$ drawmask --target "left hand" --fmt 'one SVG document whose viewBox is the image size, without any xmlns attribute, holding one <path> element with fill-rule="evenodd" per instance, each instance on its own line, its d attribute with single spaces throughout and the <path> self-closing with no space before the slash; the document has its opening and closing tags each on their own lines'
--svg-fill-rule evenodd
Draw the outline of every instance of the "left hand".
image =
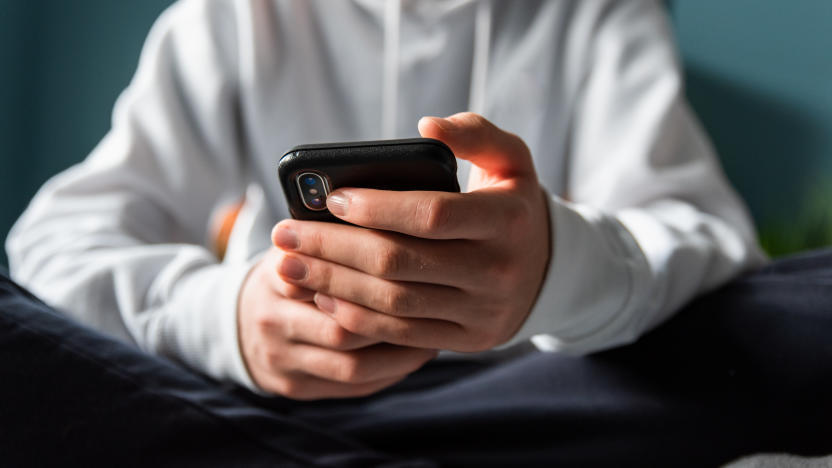
<svg viewBox="0 0 832 468">
<path fill-rule="evenodd" d="M 329 313 L 346 330 L 365 337 L 399 345 L 466 352 L 483 351 L 508 341 L 524 323 L 540 289 L 550 254 L 549 218 L 545 195 L 538 182 L 529 150 L 518 136 L 504 132 L 479 115 L 464 112 L 445 119 L 427 117 L 418 122 L 421 135 L 445 142 L 458 157 L 474 163 L 468 193 L 454 193 L 419 191 L 401 192 L 352 188 L 336 190 L 327 198 L 328 209 L 341 219 L 366 228 L 328 223 L 291 220 L 282 221 L 276 228 L 294 231 L 296 242 L 277 246 L 287 252 L 282 262 L 300 262 L 301 268 L 278 268 L 302 273 L 295 278 L 284 275 L 285 281 L 316 292 L 315 301 L 320 309 Z M 274 236 L 289 239 L 293 236 Z"/>
</svg>

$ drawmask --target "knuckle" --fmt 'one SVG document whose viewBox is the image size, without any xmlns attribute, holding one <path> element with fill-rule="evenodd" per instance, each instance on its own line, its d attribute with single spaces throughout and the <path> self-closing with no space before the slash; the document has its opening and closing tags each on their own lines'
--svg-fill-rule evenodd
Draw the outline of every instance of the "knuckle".
<svg viewBox="0 0 832 468">
<path fill-rule="evenodd" d="M 335 376 L 335 380 L 345 383 L 358 383 L 362 381 L 363 373 L 363 366 L 361 361 L 355 353 L 345 353 L 337 364 Z"/>
<path fill-rule="evenodd" d="M 464 112 L 461 116 L 468 124 L 477 127 L 481 127 L 486 126 L 491 124 L 485 117 L 480 114 L 472 112 Z"/>
<path fill-rule="evenodd" d="M 416 218 L 421 224 L 420 228 L 426 233 L 431 234 L 437 234 L 441 233 L 449 227 L 451 215 L 450 205 L 446 198 L 438 197 L 432 197 L 421 201 L 417 204 L 417 208 Z"/>
<path fill-rule="evenodd" d="M 274 316 L 268 312 L 265 308 L 259 307 L 255 311 L 253 315 L 253 322 L 257 330 L 261 333 L 268 329 L 273 328 L 275 321 Z"/>
<path fill-rule="evenodd" d="M 412 328 L 406 323 L 400 323 L 399 325 L 391 328 L 388 333 L 390 334 L 397 343 L 410 343 L 413 338 L 414 334 Z"/>
<path fill-rule="evenodd" d="M 522 138 L 516 133 L 504 130 L 500 130 L 505 134 L 510 144 L 513 146 L 512 150 L 516 152 L 528 152 L 527 146 Z"/>
<path fill-rule="evenodd" d="M 382 278 L 393 278 L 403 271 L 407 263 L 408 256 L 403 248 L 393 245 L 389 245 L 382 248 L 381 252 L 375 257 L 375 263 L 372 274 Z"/>
<path fill-rule="evenodd" d="M 333 349 L 343 349 L 349 347 L 350 341 L 352 334 L 347 330 L 336 323 L 333 324 L 324 328 L 324 344 Z"/>
<path fill-rule="evenodd" d="M 325 235 L 323 230 L 309 230 L 311 231 L 308 235 L 309 241 L 306 246 L 302 246 L 310 255 L 317 256 L 326 256 L 326 247 L 327 243 L 324 239 Z"/>
<path fill-rule="evenodd" d="M 531 159 L 530 151 L 524 140 L 516 133 L 497 128 L 497 127 L 489 123 L 492 127 L 500 132 L 506 150 L 516 157 L 520 157 L 526 159 Z"/>
<path fill-rule="evenodd" d="M 411 296 L 404 289 L 396 287 L 390 287 L 382 289 L 382 297 L 381 302 L 383 309 L 382 311 L 389 313 L 392 315 L 399 315 L 409 310 L 412 304 Z"/>
<path fill-rule="evenodd" d="M 334 275 L 332 266 L 327 263 L 318 263 L 316 266 L 316 271 L 308 276 L 316 278 L 316 283 L 314 286 L 310 286 L 310 289 L 316 289 L 322 292 L 327 292 L 331 291 L 331 287 Z"/>
<path fill-rule="evenodd" d="M 338 324 L 347 331 L 356 334 L 360 334 L 367 329 L 368 322 L 363 311 L 353 307 L 347 307 L 341 308 L 339 307 L 337 318 Z"/>
<path fill-rule="evenodd" d="M 283 366 L 284 357 L 281 353 L 274 349 L 263 349 L 263 359 L 265 362 L 265 367 L 273 371 L 279 371 Z"/>
</svg>

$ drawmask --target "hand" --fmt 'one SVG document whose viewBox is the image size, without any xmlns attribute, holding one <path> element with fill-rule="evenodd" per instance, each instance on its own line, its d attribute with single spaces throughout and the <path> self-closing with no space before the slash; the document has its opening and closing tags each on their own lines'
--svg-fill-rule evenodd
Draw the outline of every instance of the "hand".
<svg viewBox="0 0 832 468">
<path fill-rule="evenodd" d="M 314 292 L 286 283 L 277 276 L 278 269 L 284 253 L 273 247 L 253 269 L 243 284 L 238 307 L 238 314 L 240 346 L 248 369 L 256 384 L 262 389 L 295 399 L 310 399 L 365 396 L 394 384 L 435 356 L 436 351 L 401 347 L 384 343 L 349 332 L 338 324 L 331 316 L 320 311 L 311 301 Z"/>
<path fill-rule="evenodd" d="M 332 213 L 346 221 L 364 227 L 286 220 L 276 226 L 275 244 L 287 252 L 280 267 L 284 280 L 301 288 L 316 291 L 315 303 L 347 331 L 381 341 L 406 346 L 471 352 L 486 350 L 509 340 L 525 321 L 541 286 L 550 254 L 548 213 L 545 196 L 537 180 L 529 150 L 518 136 L 502 131 L 477 114 L 463 113 L 444 119 L 429 117 L 419 121 L 421 135 L 438 139 L 449 145 L 457 157 L 474 162 L 469 193 L 419 192 L 395 192 L 353 188 L 337 190 L 328 197 L 327 206 Z"/>
</svg>

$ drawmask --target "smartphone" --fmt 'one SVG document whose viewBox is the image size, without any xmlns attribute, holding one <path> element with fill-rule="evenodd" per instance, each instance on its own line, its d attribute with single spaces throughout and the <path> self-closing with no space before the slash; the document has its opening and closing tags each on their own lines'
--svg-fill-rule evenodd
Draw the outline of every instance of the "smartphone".
<svg viewBox="0 0 832 468">
<path fill-rule="evenodd" d="M 326 195 L 339 188 L 353 187 L 400 191 L 414 190 L 459 192 L 456 160 L 450 148 L 438 140 L 422 138 L 300 145 L 283 154 L 278 163 L 278 174 L 292 217 L 296 219 L 338 222 L 344 222 L 331 214 L 326 207 Z"/>
</svg>

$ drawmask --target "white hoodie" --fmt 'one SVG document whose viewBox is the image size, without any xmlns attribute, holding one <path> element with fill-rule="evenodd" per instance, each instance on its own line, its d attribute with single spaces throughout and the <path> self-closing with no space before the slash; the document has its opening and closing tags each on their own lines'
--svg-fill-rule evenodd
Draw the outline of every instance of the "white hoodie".
<svg viewBox="0 0 832 468">
<path fill-rule="evenodd" d="M 292 145 L 316 142 L 415 136 L 418 117 L 473 110 L 522 137 L 532 151 L 541 183 L 551 195 L 552 257 L 539 298 L 526 323 L 508 345 L 531 339 L 539 350 L 586 353 L 627 343 L 664 321 L 690 299 L 763 262 L 747 212 L 725 180 L 709 144 L 684 99 L 680 69 L 667 19 L 658 1 L 580 0 L 527 1 L 287 0 L 183 0 L 159 18 L 148 39 L 135 78 L 116 104 L 111 131 L 87 160 L 47 182 L 9 235 L 7 246 L 13 276 L 49 302 L 86 323 L 219 378 L 253 386 L 238 347 L 236 308 L 240 286 L 258 254 L 268 247 L 270 227 L 289 215 L 275 174 L 278 157 Z M 220 263 L 208 249 L 206 231 L 215 208 L 248 192 L 248 202 L 232 232 L 228 256 Z"/>
</svg>

